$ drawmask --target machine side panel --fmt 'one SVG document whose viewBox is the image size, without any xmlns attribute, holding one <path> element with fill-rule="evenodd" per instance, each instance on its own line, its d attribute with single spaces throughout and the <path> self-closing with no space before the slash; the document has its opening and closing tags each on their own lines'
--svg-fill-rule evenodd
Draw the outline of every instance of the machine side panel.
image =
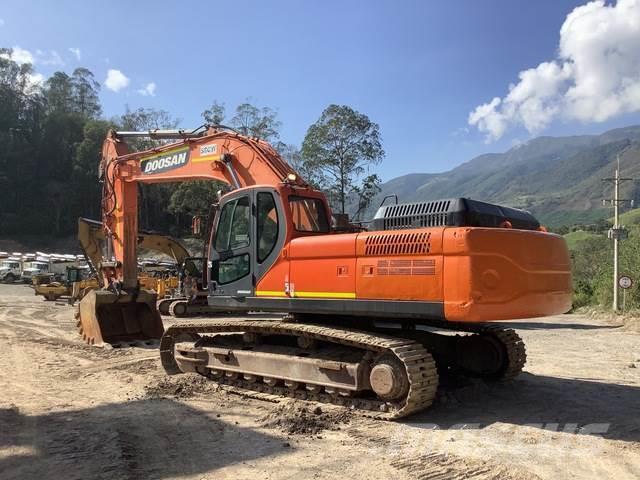
<svg viewBox="0 0 640 480">
<path fill-rule="evenodd" d="M 356 290 L 358 299 L 378 299 L 441 302 L 443 298 L 443 273 L 442 238 L 443 228 L 431 228 L 397 231 L 366 232 L 358 235 L 357 248 Z"/>
<path fill-rule="evenodd" d="M 304 298 L 329 298 L 354 299 L 356 295 L 355 271 L 356 267 L 356 242 L 357 234 L 338 234 L 299 238 L 291 241 L 288 254 L 290 259 L 289 296 Z"/>
<path fill-rule="evenodd" d="M 281 255 L 261 279 L 257 282 L 255 294 L 259 297 L 286 297 L 287 295 L 289 279 L 289 261 L 285 255 Z M 286 248 L 282 251 L 286 251 Z"/>
<path fill-rule="evenodd" d="M 571 308 L 572 288 L 570 260 L 565 241 L 557 235 L 541 232 L 506 229 L 462 228 L 448 228 L 444 234 L 444 297 L 446 319 L 454 321 L 487 321 L 537 317 L 565 313 Z"/>
</svg>

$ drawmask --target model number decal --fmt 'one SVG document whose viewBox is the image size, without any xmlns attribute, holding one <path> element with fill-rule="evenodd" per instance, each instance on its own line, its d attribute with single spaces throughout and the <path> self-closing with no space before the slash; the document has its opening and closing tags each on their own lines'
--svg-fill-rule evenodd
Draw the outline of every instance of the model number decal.
<svg viewBox="0 0 640 480">
<path fill-rule="evenodd" d="M 202 156 L 213 155 L 217 154 L 217 144 L 211 144 L 209 145 L 205 145 L 201 146 L 199 152 L 201 157 Z"/>
</svg>

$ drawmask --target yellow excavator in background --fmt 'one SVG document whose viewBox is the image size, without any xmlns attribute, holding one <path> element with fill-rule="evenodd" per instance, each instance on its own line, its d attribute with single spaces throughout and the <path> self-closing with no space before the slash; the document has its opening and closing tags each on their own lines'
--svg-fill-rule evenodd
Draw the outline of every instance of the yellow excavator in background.
<svg viewBox="0 0 640 480">
<path fill-rule="evenodd" d="M 207 292 L 202 286 L 201 280 L 205 259 L 201 257 L 192 257 L 185 245 L 173 237 L 150 231 L 139 231 L 137 248 L 141 249 L 150 250 L 164 254 L 172 258 L 176 262 L 178 275 L 153 276 L 145 272 L 138 273 L 138 279 L 142 288 L 157 292 L 158 308 L 161 314 L 177 317 L 184 317 L 219 311 L 207 305 Z M 80 218 L 78 222 L 78 237 L 83 251 L 92 271 L 98 271 L 103 260 L 105 237 L 101 222 L 84 218 Z M 82 285 L 78 285 L 78 292 L 73 294 L 72 298 L 79 299 L 83 298 L 87 291 L 98 288 L 97 284 L 87 289 Z M 102 278 L 97 276 L 101 283 Z"/>
<path fill-rule="evenodd" d="M 62 297 L 67 297 L 70 304 L 82 299 L 85 294 L 90 290 L 98 288 L 98 281 L 96 275 L 87 276 L 86 268 L 72 266 L 66 268 L 66 276 L 64 280 L 45 283 L 40 283 L 34 282 L 34 286 L 35 294 L 43 296 L 46 300 L 53 301 L 57 300 Z"/>
<path fill-rule="evenodd" d="M 54 301 L 66 296 L 71 305 L 80 300 L 90 291 L 101 287 L 101 278 L 96 273 L 103 259 L 102 251 L 104 240 L 104 234 L 100 222 L 80 217 L 78 224 L 78 239 L 88 264 L 89 272 L 84 272 L 85 268 L 77 267 L 67 267 L 66 278 L 62 281 L 34 282 L 35 294 L 43 296 L 46 300 Z M 180 267 L 190 255 L 187 249 L 179 240 L 155 232 L 141 231 L 139 237 L 139 248 L 156 251 L 171 257 Z M 147 289 L 156 291 L 160 299 L 176 297 L 179 286 L 179 279 L 176 275 L 160 276 L 153 276 L 141 271 L 139 275 L 139 282 Z"/>
<path fill-rule="evenodd" d="M 99 270 L 104 258 L 103 253 L 104 249 L 105 237 L 101 222 L 85 218 L 78 218 L 78 238 L 83 252 L 91 268 L 95 270 Z M 181 265 L 190 255 L 186 247 L 178 240 L 170 236 L 154 232 L 141 230 L 138 235 L 137 248 L 156 251 L 166 255 L 173 259 L 177 265 Z M 103 286 L 103 280 L 99 274 L 98 279 L 101 289 Z"/>
</svg>

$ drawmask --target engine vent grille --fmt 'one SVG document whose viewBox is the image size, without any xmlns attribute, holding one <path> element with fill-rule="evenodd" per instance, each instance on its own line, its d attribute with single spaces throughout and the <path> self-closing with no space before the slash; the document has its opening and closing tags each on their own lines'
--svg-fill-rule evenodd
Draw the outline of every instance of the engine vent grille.
<svg viewBox="0 0 640 480">
<path fill-rule="evenodd" d="M 371 256 L 402 255 L 413 255 L 428 254 L 430 250 L 430 232 L 418 232 L 416 233 L 378 234 L 368 236 L 365 240 L 365 256 Z"/>
<path fill-rule="evenodd" d="M 387 206 L 384 213 L 382 230 L 395 230 L 412 228 L 445 226 L 447 222 L 447 214 L 451 204 L 450 200 L 437 201 L 402 204 Z"/>
<path fill-rule="evenodd" d="M 435 275 L 435 259 L 417 260 L 408 260 L 379 260 L 377 266 L 377 271 L 378 275 Z"/>
<path fill-rule="evenodd" d="M 440 200 L 380 206 L 373 220 L 373 230 L 381 231 L 450 226 L 467 226 L 497 228 L 504 228 L 505 223 L 516 229 L 537 230 L 540 226 L 539 222 L 527 211 L 501 206 L 464 198 L 453 198 Z"/>
</svg>

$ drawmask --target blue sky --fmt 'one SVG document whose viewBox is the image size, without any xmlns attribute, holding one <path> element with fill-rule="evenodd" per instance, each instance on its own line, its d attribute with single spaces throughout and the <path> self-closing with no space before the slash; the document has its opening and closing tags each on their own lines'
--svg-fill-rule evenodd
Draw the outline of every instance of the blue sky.
<svg viewBox="0 0 640 480">
<path fill-rule="evenodd" d="M 349 104 L 380 124 L 387 157 L 378 170 L 385 180 L 410 172 L 434 172 L 447 170 L 483 152 L 505 150 L 538 134 L 557 135 L 599 132 L 612 127 L 640 123 L 639 110 L 614 113 L 601 122 L 584 116 L 550 116 L 542 127 L 528 131 L 518 116 L 508 116 L 494 106 L 488 115 L 498 115 L 509 128 L 496 139 L 496 131 L 480 123 L 468 125 L 469 112 L 497 97 L 505 97 L 520 72 L 557 57 L 561 26 L 570 12 L 583 2 L 553 0 L 529 1 L 474 1 L 450 2 L 420 1 L 262 1 L 206 2 L 112 1 L 108 3 L 60 1 L 1 1 L 0 46 L 19 47 L 33 53 L 36 71 L 46 77 L 56 70 L 72 71 L 76 66 L 87 66 L 102 85 L 101 99 L 106 117 L 122 113 L 125 105 L 161 108 L 180 118 L 184 127 L 200 125 L 200 113 L 216 98 L 230 108 L 250 97 L 255 103 L 277 109 L 283 125 L 281 135 L 284 142 L 300 144 L 308 127 L 329 103 Z M 108 69 L 118 69 L 130 82 L 116 93 L 104 87 Z M 137 93 L 151 82 L 155 84 L 154 96 Z M 70 49 L 79 49 L 79 58 Z M 495 137 L 487 144 L 487 135 Z"/>
</svg>

